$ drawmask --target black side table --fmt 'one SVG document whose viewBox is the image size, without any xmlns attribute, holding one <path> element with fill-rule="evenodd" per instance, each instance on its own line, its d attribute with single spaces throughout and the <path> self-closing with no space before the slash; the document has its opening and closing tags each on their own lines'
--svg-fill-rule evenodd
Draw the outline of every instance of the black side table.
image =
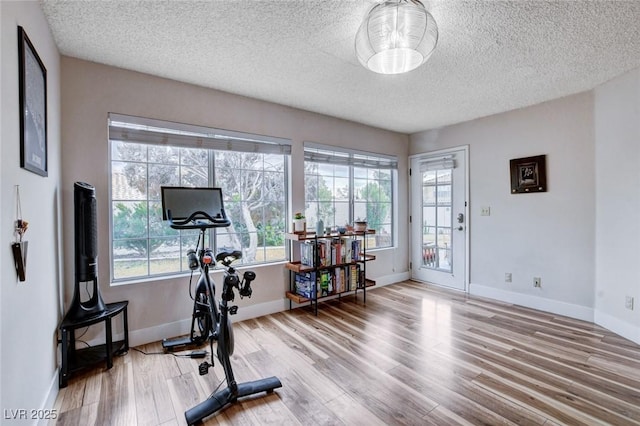
<svg viewBox="0 0 640 426">
<path fill-rule="evenodd" d="M 113 303 L 106 304 L 106 309 L 99 314 L 78 320 L 65 317 L 59 328 L 61 335 L 61 366 L 59 372 L 59 387 L 63 388 L 67 386 L 68 379 L 71 374 L 97 364 L 106 360 L 107 370 L 113 367 L 113 355 L 125 353 L 129 350 L 128 336 L 127 301 Z M 105 344 L 86 348 L 75 349 L 75 330 L 93 325 L 101 322 L 105 322 Z M 112 342 L 112 334 L 111 318 L 121 313 L 123 314 L 124 340 Z"/>
</svg>

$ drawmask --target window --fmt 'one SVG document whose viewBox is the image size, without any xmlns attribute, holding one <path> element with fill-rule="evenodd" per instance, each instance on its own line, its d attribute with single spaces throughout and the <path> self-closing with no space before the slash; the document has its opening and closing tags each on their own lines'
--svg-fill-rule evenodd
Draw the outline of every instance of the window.
<svg viewBox="0 0 640 426">
<path fill-rule="evenodd" d="M 393 193 L 397 164 L 396 157 L 346 150 L 306 143 L 305 148 L 305 200 L 307 224 L 313 229 L 320 219 L 325 227 L 342 226 L 360 219 L 368 221 L 368 227 L 376 231 L 376 235 L 369 239 L 368 248 L 389 247 L 393 245 Z"/>
<path fill-rule="evenodd" d="M 451 242 L 453 217 L 452 202 L 452 168 L 446 169 L 422 169 L 422 182 L 423 204 L 422 210 L 423 230 L 423 267 L 452 272 L 451 257 Z"/>
<path fill-rule="evenodd" d="M 453 174 L 455 166 L 455 161 L 451 156 L 424 159 L 420 163 L 420 169 L 422 185 L 422 243 L 423 263 L 421 267 L 449 272 L 453 272 L 452 261 L 453 200 L 452 196 L 453 182 Z"/>
<path fill-rule="evenodd" d="M 196 247 L 198 230 L 179 231 L 172 229 L 162 219 L 160 186 L 222 187 L 225 209 L 232 222 L 231 227 L 209 230 L 207 244 L 215 251 L 224 248 L 242 249 L 242 264 L 254 264 L 285 260 L 284 238 L 287 207 L 287 171 L 290 143 L 279 139 L 119 115 L 110 113 L 109 127 L 111 174 L 111 265 L 113 282 L 141 278 L 174 274 L 189 270 L 186 261 L 186 251 Z"/>
</svg>

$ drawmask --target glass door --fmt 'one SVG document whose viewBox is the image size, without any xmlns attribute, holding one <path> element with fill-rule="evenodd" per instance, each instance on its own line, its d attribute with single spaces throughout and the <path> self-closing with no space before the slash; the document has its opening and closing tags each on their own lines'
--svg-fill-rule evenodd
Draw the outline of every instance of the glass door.
<svg viewBox="0 0 640 426">
<path fill-rule="evenodd" d="M 418 280 L 466 291 L 466 247 L 467 243 L 466 172 L 466 148 L 441 154 L 416 156 L 411 159 L 411 198 L 412 278 Z"/>
</svg>

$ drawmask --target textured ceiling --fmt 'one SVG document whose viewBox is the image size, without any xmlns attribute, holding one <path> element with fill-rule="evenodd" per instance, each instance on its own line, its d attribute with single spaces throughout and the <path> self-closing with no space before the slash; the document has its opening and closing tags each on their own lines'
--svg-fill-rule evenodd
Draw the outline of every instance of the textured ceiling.
<svg viewBox="0 0 640 426">
<path fill-rule="evenodd" d="M 439 26 L 439 41 L 434 53 L 425 65 L 405 75 L 379 75 L 366 70 L 358 62 L 354 52 L 354 36 L 364 15 L 376 3 L 372 0 L 297 0 L 257 1 L 235 0 L 199 1 L 69 1 L 43 0 L 42 6 L 61 54 L 177 80 L 405 133 L 412 133 L 502 112 L 587 90 L 640 65 L 640 0 L 560 1 L 441 0 L 424 2 Z"/>
</svg>

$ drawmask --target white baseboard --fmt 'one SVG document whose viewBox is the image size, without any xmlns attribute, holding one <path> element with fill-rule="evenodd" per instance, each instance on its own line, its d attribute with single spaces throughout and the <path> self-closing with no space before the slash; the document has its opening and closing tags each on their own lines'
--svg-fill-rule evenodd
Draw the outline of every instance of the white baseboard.
<svg viewBox="0 0 640 426">
<path fill-rule="evenodd" d="M 637 344 L 640 344 L 640 327 L 614 317 L 608 314 L 603 313 L 600 311 L 595 311 L 595 323 L 623 337 L 632 341 Z"/>
<path fill-rule="evenodd" d="M 382 276 L 375 279 L 376 283 L 376 287 L 380 287 L 400 282 L 405 281 L 410 279 L 410 272 L 408 271 L 406 272 L 396 273 L 389 275 Z"/>
<path fill-rule="evenodd" d="M 129 346 L 137 346 L 162 340 L 166 338 L 171 338 L 187 334 L 190 332 L 191 318 L 141 329 L 129 331 Z M 120 340 L 123 336 L 114 336 L 114 340 Z"/>
<path fill-rule="evenodd" d="M 162 339 L 189 334 L 191 325 L 191 317 L 183 320 L 159 325 L 143 329 L 133 330 L 129 332 L 129 346 L 138 346 L 144 344 L 164 340 Z M 289 307 L 285 299 L 278 300 L 241 307 L 236 315 L 231 316 L 233 322 L 241 321 L 283 311 Z M 105 343 L 102 335 L 100 338 L 88 342 L 91 346 Z M 122 334 L 114 334 L 113 339 L 118 340 L 124 339 Z"/>
<path fill-rule="evenodd" d="M 58 380 L 58 374 L 59 370 L 57 367 L 54 372 L 53 378 L 51 380 L 48 392 L 44 401 L 41 407 L 42 410 L 51 410 L 54 406 L 59 391 Z M 40 426 L 44 426 L 50 423 L 50 420 L 46 419 L 39 419 L 36 424 Z M 57 416 L 61 415 L 58 411 Z"/>
<path fill-rule="evenodd" d="M 283 299 L 242 307 L 238 310 L 238 314 L 232 317 L 233 322 L 237 322 L 262 316 L 284 311 L 284 310 L 288 309 L 288 299 Z"/>
<path fill-rule="evenodd" d="M 535 309 L 542 311 L 561 315 L 590 322 L 594 322 L 594 308 L 583 306 L 541 297 L 528 294 L 517 293 L 479 284 L 471 283 L 469 294 L 490 298 L 509 303 Z"/>
<path fill-rule="evenodd" d="M 539 310 L 595 323 L 635 343 L 640 344 L 640 327 L 601 312 L 592 308 L 526 294 L 511 292 L 479 284 L 470 284 L 470 294 L 494 299 Z"/>
<path fill-rule="evenodd" d="M 187 318 L 182 320 L 137 330 L 131 330 L 129 333 L 129 342 L 130 346 L 136 346 L 190 333 L 191 322 L 191 318 Z M 237 314 L 231 317 L 233 322 L 237 322 L 287 310 L 289 307 L 288 299 L 283 299 L 245 306 L 243 306 L 239 309 Z M 376 278 L 376 287 L 380 287 L 403 281 L 408 280 L 410 276 L 409 272 L 403 272 Z M 87 342 L 90 346 L 104 344 L 104 335 L 99 335 Z M 113 340 L 123 340 L 122 333 L 114 333 Z"/>
</svg>

